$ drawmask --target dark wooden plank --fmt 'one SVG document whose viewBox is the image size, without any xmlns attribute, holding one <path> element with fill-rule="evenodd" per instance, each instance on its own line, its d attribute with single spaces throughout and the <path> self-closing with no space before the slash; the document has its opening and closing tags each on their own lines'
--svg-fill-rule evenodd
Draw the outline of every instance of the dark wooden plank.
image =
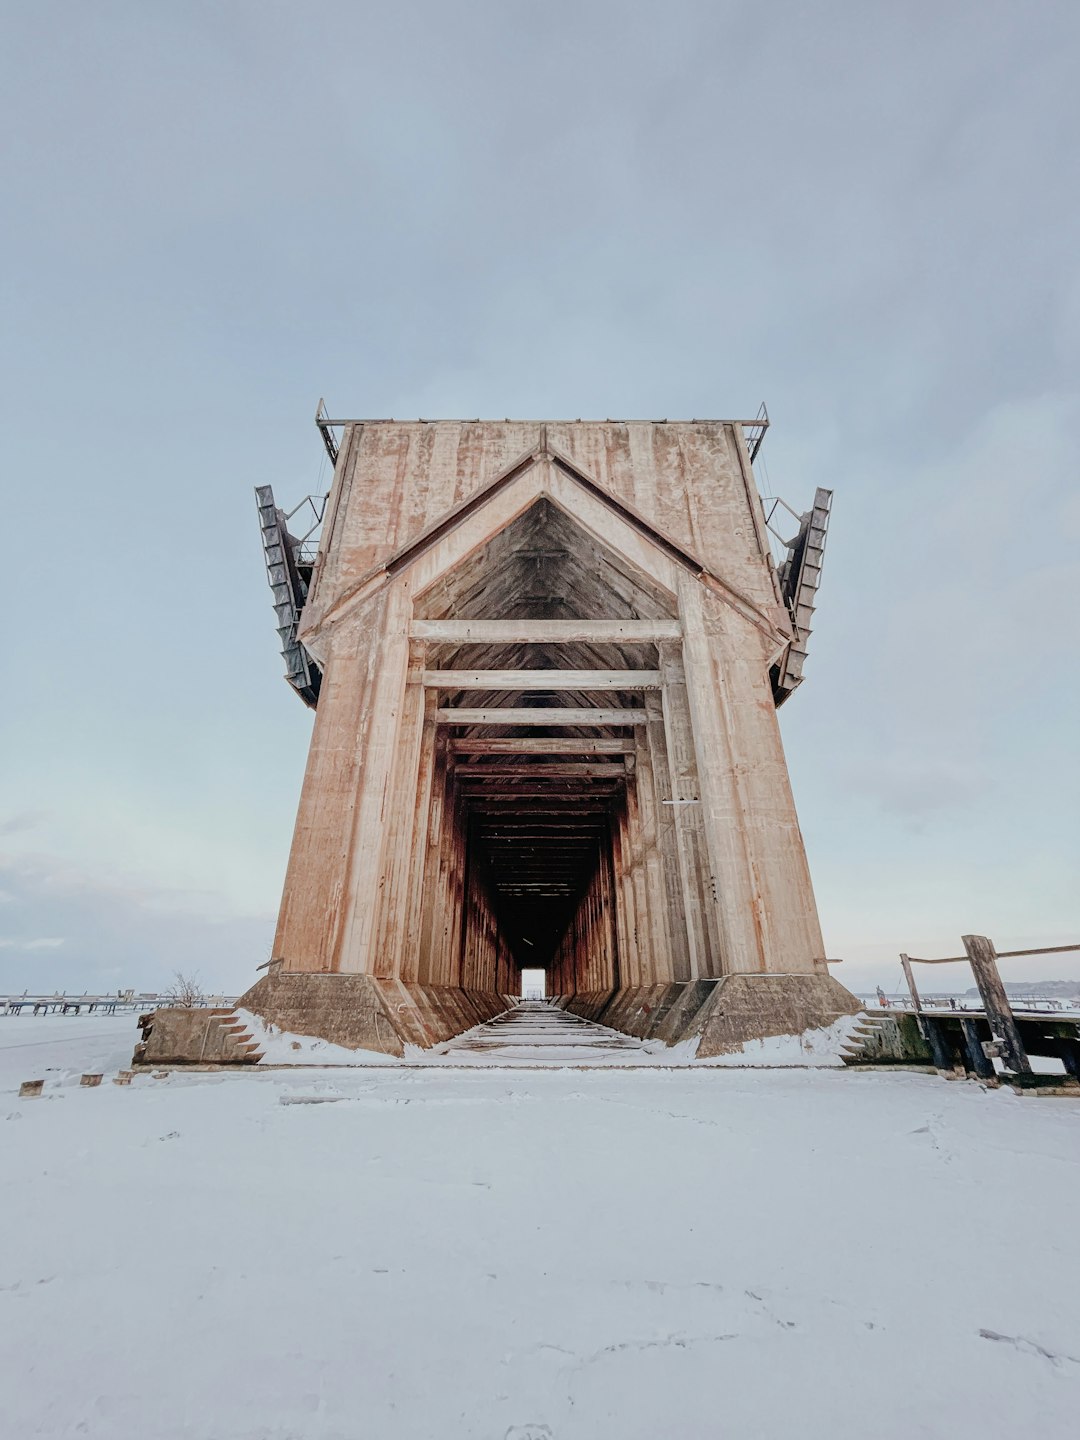
<svg viewBox="0 0 1080 1440">
<path fill-rule="evenodd" d="M 964 935 L 962 940 L 977 983 L 994 1040 L 1001 1047 L 1001 1058 L 1008 1069 L 1017 1073 L 1031 1073 L 1031 1065 L 998 969 L 996 952 L 990 939 L 984 936 Z"/>
<path fill-rule="evenodd" d="M 983 1048 L 983 1043 L 980 1037 L 978 1022 L 973 1019 L 964 1018 L 960 1022 L 964 1037 L 965 1047 L 972 1070 L 981 1079 L 996 1079 L 996 1072 L 992 1059 L 987 1056 Z"/>
</svg>

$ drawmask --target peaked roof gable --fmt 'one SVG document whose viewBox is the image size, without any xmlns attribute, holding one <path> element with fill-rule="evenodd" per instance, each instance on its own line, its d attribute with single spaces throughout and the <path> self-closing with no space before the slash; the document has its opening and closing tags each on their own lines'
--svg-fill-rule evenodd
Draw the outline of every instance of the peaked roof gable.
<svg viewBox="0 0 1080 1440">
<path fill-rule="evenodd" d="M 674 595 L 676 584 L 672 566 L 682 568 L 716 591 L 754 625 L 774 639 L 784 641 L 789 638 L 773 616 L 720 577 L 713 574 L 699 557 L 669 536 L 639 512 L 616 497 L 548 443 L 544 425 L 537 446 L 526 452 L 354 583 L 320 615 L 312 616 L 311 626 L 301 625 L 301 639 L 335 622 L 394 577 L 419 565 L 423 573 L 415 577 L 420 591 L 457 565 L 544 495 L 604 544 L 640 566 L 655 582 Z M 484 514 L 495 506 L 503 513 L 494 531 Z"/>
</svg>

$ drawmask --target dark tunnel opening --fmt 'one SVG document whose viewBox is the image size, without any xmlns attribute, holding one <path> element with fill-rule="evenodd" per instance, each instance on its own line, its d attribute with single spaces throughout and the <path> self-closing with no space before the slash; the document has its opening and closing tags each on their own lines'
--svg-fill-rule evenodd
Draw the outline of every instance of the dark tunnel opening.
<svg viewBox="0 0 1080 1440">
<path fill-rule="evenodd" d="M 561 946 L 583 907 L 588 913 L 581 918 L 591 931 L 605 922 L 601 912 L 614 903 L 613 824 L 625 805 L 626 757 L 575 753 L 573 759 L 529 755 L 521 749 L 507 765 L 503 757 L 469 757 L 455 772 L 466 806 L 468 863 L 477 866 L 501 932 L 517 965 L 551 971 L 558 961 Z M 566 745 L 588 744 L 575 737 Z"/>
<path fill-rule="evenodd" d="M 440 676 L 440 743 L 446 781 L 445 807 L 458 833 L 465 875 L 460 891 L 463 983 L 479 982 L 489 962 L 471 961 L 472 950 L 496 948 L 502 983 L 517 992 L 522 968 L 543 968 L 549 994 L 613 988 L 620 984 L 619 895 L 626 859 L 620 848 L 644 736 L 647 697 L 651 694 L 655 722 L 662 728 L 658 695 L 659 652 L 655 639 L 637 639 L 633 625 L 671 618 L 671 599 L 545 499 L 538 502 L 487 543 L 467 564 L 417 598 L 416 614 L 432 621 L 480 622 L 475 640 L 427 644 L 424 667 Z M 558 643 L 485 643 L 483 621 L 553 621 L 568 628 Z"/>
</svg>

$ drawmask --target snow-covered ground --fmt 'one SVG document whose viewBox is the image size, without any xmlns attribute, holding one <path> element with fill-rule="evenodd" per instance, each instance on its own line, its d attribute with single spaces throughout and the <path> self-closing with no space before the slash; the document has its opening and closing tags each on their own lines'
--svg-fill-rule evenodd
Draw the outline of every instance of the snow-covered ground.
<svg viewBox="0 0 1080 1440">
<path fill-rule="evenodd" d="M 12 1017 L 0 1022 L 0 1406 L 3 1435 L 168 1440 L 658 1440 L 835 1440 L 1075 1436 L 1080 1405 L 1080 1241 L 1075 1202 L 1080 1168 L 1080 1106 L 1072 1099 L 1035 1099 L 920 1075 L 822 1070 L 385 1068 L 139 1076 L 131 1087 L 78 1088 L 80 1071 L 127 1065 L 136 1031 L 132 1017 Z M 45 1097 L 19 1101 L 18 1081 L 45 1076 Z"/>
<path fill-rule="evenodd" d="M 313 1037 L 285 1032 L 259 1016 L 240 1008 L 235 1012 L 259 1044 L 264 1065 L 364 1066 L 397 1064 L 454 1067 L 554 1068 L 601 1063 L 610 1067 L 710 1065 L 727 1067 L 838 1066 L 860 1016 L 842 1016 L 828 1028 L 746 1042 L 736 1052 L 698 1059 L 699 1036 L 669 1047 L 661 1040 L 640 1041 L 540 1003 L 539 1007 L 559 1023 L 554 1030 L 576 1028 L 578 1035 L 549 1033 L 541 1038 L 520 1040 L 515 1036 L 516 1021 L 525 1018 L 527 1028 L 530 1005 L 522 1006 L 429 1050 L 407 1043 L 402 1061 L 368 1050 L 351 1050 Z M 504 1027 L 507 1019 L 515 1022 L 511 1031 Z M 497 1034 L 505 1043 L 492 1044 Z M 618 1041 L 618 1048 L 609 1048 L 612 1040 Z M 590 1036 L 601 1044 L 590 1044 Z"/>
</svg>

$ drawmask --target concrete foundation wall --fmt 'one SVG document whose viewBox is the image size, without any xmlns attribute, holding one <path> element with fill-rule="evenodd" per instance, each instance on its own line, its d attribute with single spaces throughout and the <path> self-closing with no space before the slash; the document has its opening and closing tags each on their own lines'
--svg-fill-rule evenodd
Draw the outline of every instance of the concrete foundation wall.
<svg viewBox="0 0 1080 1440">
<path fill-rule="evenodd" d="M 782 1035 L 798 1035 L 807 1030 L 827 1027 L 841 1017 L 858 1013 L 862 1006 L 842 985 L 827 975 L 732 975 L 714 980 L 636 988 L 559 997 L 557 1003 L 570 1012 L 643 1039 L 660 1039 L 669 1044 L 699 1036 L 697 1055 L 702 1058 L 738 1050 L 744 1041 Z"/>
<path fill-rule="evenodd" d="M 505 1012 L 515 1000 L 492 991 L 475 992 L 456 987 L 429 987 L 359 975 L 309 975 L 288 973 L 274 967 L 274 972 L 260 979 L 238 1002 L 239 1007 L 257 1015 L 285 1031 L 318 1037 L 347 1048 L 370 1050 L 401 1057 L 406 1043 L 428 1048 Z"/>
</svg>

